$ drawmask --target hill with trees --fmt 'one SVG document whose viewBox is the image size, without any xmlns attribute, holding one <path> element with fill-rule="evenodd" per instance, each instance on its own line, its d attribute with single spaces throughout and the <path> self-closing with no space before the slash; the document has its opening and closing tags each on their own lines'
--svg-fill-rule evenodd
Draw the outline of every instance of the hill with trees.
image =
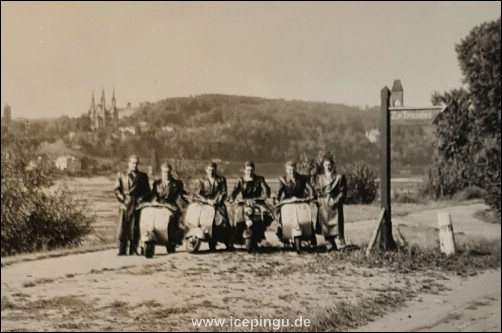
<svg viewBox="0 0 502 333">
<path fill-rule="evenodd" d="M 149 160 L 152 150 L 157 150 L 160 159 L 171 158 L 180 158 L 192 160 L 202 160 L 219 159 L 227 161 L 239 161 L 252 160 L 256 162 L 281 163 L 288 159 L 298 159 L 301 154 L 315 154 L 321 150 L 334 152 L 338 163 L 345 164 L 362 160 L 369 165 L 376 167 L 379 159 L 378 137 L 367 135 L 372 131 L 378 130 L 379 107 L 360 108 L 340 104 L 226 95 L 201 95 L 188 97 L 164 99 L 154 103 L 144 103 L 131 115 L 120 119 L 120 129 L 109 129 L 92 132 L 89 119 L 86 115 L 76 118 L 65 116 L 55 119 L 36 120 L 38 134 L 42 140 L 52 143 L 62 139 L 68 148 L 78 147 L 78 154 L 97 158 L 112 157 L 117 160 L 123 160 L 133 153 L 137 153 Z M 401 167 L 413 169 L 418 173 L 431 163 L 433 135 L 423 127 L 408 127 L 404 129 L 396 127 L 392 133 L 393 166 L 396 170 Z M 133 134 L 122 129 L 133 128 Z"/>
</svg>

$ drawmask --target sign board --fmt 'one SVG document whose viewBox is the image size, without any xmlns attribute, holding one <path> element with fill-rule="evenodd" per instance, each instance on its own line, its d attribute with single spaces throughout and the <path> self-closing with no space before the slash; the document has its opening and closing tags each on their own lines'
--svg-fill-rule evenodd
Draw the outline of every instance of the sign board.
<svg viewBox="0 0 502 333">
<path fill-rule="evenodd" d="M 431 125 L 434 121 L 438 115 L 446 109 L 446 105 L 439 105 L 441 106 L 419 107 L 389 107 L 391 124 L 395 125 Z"/>
<path fill-rule="evenodd" d="M 380 196 L 383 221 L 378 225 L 382 227 L 380 239 L 381 248 L 388 249 L 395 247 L 395 243 L 392 236 L 391 189 L 391 123 L 394 125 L 418 125 L 422 124 L 429 125 L 433 125 L 438 115 L 445 110 L 447 106 L 405 107 L 394 107 L 390 106 L 390 101 L 391 91 L 385 86 L 381 91 L 380 142 L 381 143 L 380 166 L 381 173 L 380 180 Z M 399 82 L 398 88 L 401 86 Z M 400 91 L 402 94 L 402 86 Z"/>
</svg>

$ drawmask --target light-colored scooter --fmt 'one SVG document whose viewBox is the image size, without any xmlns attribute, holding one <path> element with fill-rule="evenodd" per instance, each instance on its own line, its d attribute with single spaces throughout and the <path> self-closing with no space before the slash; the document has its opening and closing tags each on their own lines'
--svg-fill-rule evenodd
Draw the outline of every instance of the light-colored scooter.
<svg viewBox="0 0 502 333">
<path fill-rule="evenodd" d="M 302 241 L 307 241 L 313 247 L 317 246 L 317 242 L 315 232 L 313 221 L 313 213 L 311 205 L 312 200 L 293 197 L 284 200 L 275 207 L 280 207 L 280 220 L 282 231 L 281 241 L 286 245 L 293 244 L 294 247 L 297 253 L 301 253 L 302 249 Z"/>
<path fill-rule="evenodd" d="M 214 251 L 218 242 L 228 243 L 229 235 L 229 228 L 225 227 L 218 227 L 214 226 L 216 211 L 215 207 L 211 204 L 199 201 L 194 201 L 188 205 L 184 219 L 184 223 L 189 229 L 185 236 L 187 252 L 194 253 L 199 251 L 200 246 L 203 241 L 208 241 L 210 251 Z"/>
<path fill-rule="evenodd" d="M 167 252 L 171 253 L 175 252 L 177 243 L 180 243 L 183 238 L 183 229 L 179 228 L 177 219 L 180 213 L 178 208 L 170 204 L 150 203 L 145 203 L 137 208 L 141 210 L 140 215 L 139 230 L 140 228 L 140 251 L 147 258 L 151 258 L 154 256 L 156 244 L 166 246 Z"/>
</svg>

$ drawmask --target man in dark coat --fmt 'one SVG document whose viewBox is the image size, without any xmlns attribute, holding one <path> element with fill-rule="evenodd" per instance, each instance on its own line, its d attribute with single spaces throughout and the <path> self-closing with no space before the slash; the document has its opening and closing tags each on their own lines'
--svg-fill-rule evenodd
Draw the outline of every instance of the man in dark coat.
<svg viewBox="0 0 502 333">
<path fill-rule="evenodd" d="M 228 194 L 226 178 L 216 174 L 217 167 L 216 163 L 210 163 L 206 168 L 206 177 L 199 180 L 199 188 L 194 197 L 207 204 L 213 205 L 216 211 L 215 214 L 215 220 L 214 225 L 219 228 L 225 229 L 230 227 L 227 209 L 225 203 Z M 227 247 L 230 249 L 233 247 L 232 244 L 227 243 Z"/>
<path fill-rule="evenodd" d="M 120 244 L 119 247 L 119 255 L 127 255 L 127 248 L 129 245 L 129 255 L 138 254 L 137 250 L 139 243 L 139 212 L 135 209 L 143 202 L 149 200 L 151 191 L 149 182 L 148 175 L 138 170 L 139 158 L 135 155 L 131 155 L 129 159 L 128 168 L 127 172 L 122 172 L 118 173 L 115 184 L 114 193 L 120 203 L 119 214 L 119 229 L 118 236 Z"/>
<path fill-rule="evenodd" d="M 188 204 L 189 200 L 184 196 L 188 193 L 184 190 L 184 185 L 182 181 L 174 178 L 172 174 L 173 167 L 169 164 L 165 163 L 161 165 L 161 178 L 154 181 L 152 188 L 152 192 L 153 200 L 158 203 L 171 205 L 175 211 L 172 215 L 172 219 L 168 224 L 168 234 L 170 239 L 174 239 L 179 245 L 182 241 L 182 237 L 185 229 L 185 227 L 181 221 L 181 210 L 178 204 L 178 200 L 181 200 Z"/>
<path fill-rule="evenodd" d="M 314 196 L 314 191 L 311 185 L 307 176 L 299 174 L 296 170 L 296 164 L 292 161 L 288 161 L 285 165 L 286 174 L 287 175 L 279 178 L 279 189 L 277 195 L 277 200 L 281 201 L 287 199 L 294 197 L 301 198 L 310 198 Z"/>
<path fill-rule="evenodd" d="M 242 199 L 254 199 L 257 205 L 261 206 L 265 212 L 269 212 L 269 209 L 266 205 L 265 200 L 270 197 L 271 190 L 266 182 L 264 177 L 255 174 L 255 166 L 253 162 L 249 161 L 244 164 L 244 176 L 239 178 L 238 182 L 235 185 L 231 195 L 231 200 L 235 201 L 240 192 Z M 235 207 L 234 216 L 234 222 L 233 227 L 235 227 L 238 222 L 244 222 L 244 206 L 240 205 Z M 272 218 L 271 214 L 264 214 L 264 221 L 265 227 L 271 226 Z M 263 234 L 260 238 L 265 238 Z"/>
<path fill-rule="evenodd" d="M 316 229 L 318 234 L 323 234 L 327 242 L 328 250 L 337 250 L 337 242 L 340 249 L 345 248 L 344 231 L 344 225 L 343 204 L 346 197 L 347 188 L 346 179 L 344 176 L 336 173 L 335 164 L 333 158 L 324 158 L 323 163 L 324 173 L 319 176 L 317 182 L 319 192 L 318 196 L 319 202 L 319 222 Z"/>
<path fill-rule="evenodd" d="M 279 180 L 279 189 L 277 193 L 276 197 L 279 202 L 293 197 L 300 198 L 313 198 L 315 193 L 315 192 L 307 176 L 300 174 L 296 171 L 296 163 L 292 161 L 288 161 L 285 165 L 286 176 L 280 177 Z M 280 218 L 280 209 L 276 209 L 275 214 L 280 225 L 282 225 Z M 282 237 L 282 228 L 280 227 L 277 232 L 277 236 L 281 239 Z"/>
</svg>

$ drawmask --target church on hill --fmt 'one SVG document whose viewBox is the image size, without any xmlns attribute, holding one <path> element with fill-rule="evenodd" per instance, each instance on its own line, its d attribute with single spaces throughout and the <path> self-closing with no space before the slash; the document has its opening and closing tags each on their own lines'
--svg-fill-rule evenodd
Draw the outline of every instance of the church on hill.
<svg viewBox="0 0 502 333">
<path fill-rule="evenodd" d="M 116 105 L 115 89 L 113 90 L 113 94 L 111 102 L 111 105 L 107 108 L 104 89 L 103 89 L 100 103 L 96 105 L 95 101 L 94 92 L 92 94 L 92 98 L 91 105 L 89 109 L 88 114 L 91 122 L 91 126 L 92 130 L 101 130 L 111 128 L 117 128 L 119 119 L 118 112 L 119 111 Z"/>
</svg>

